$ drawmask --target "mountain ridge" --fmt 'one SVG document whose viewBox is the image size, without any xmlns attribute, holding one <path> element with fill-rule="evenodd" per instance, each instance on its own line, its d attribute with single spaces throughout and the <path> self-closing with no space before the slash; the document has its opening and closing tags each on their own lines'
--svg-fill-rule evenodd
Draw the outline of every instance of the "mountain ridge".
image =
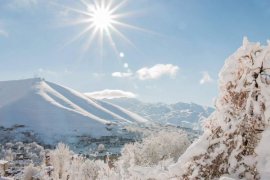
<svg viewBox="0 0 270 180">
<path fill-rule="evenodd" d="M 92 99 L 77 91 L 57 84 L 46 81 L 40 78 L 29 79 L 8 81 L 0 81 L 0 124 L 8 128 L 17 124 L 24 125 L 30 130 L 37 132 L 42 135 L 43 139 L 57 139 L 58 136 L 77 136 L 83 134 L 87 134 L 93 137 L 108 136 L 117 131 L 123 126 L 132 124 L 143 123 L 148 123 L 149 121 L 129 111 L 109 103 L 98 100 Z"/>
<path fill-rule="evenodd" d="M 158 123 L 165 125 L 169 125 L 178 126 L 186 128 L 197 129 L 201 129 L 201 124 L 200 126 L 201 121 L 209 116 L 214 110 L 214 108 L 199 105 L 195 103 L 186 103 L 180 102 L 172 104 L 160 103 L 145 103 L 137 99 L 133 98 L 118 98 L 114 99 L 106 99 L 105 101 L 118 105 L 138 114 L 145 118 Z"/>
</svg>

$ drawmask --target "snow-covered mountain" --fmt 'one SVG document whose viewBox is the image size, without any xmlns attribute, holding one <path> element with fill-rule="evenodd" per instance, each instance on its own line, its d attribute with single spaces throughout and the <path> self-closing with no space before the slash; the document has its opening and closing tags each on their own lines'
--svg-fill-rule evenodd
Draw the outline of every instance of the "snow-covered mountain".
<svg viewBox="0 0 270 180">
<path fill-rule="evenodd" d="M 133 124 L 148 123 L 149 121 L 132 112 L 113 104 L 99 100 L 92 99 L 79 92 L 69 88 L 43 80 L 43 79 L 38 78 L 31 79 L 10 81 L 4 81 L 0 82 L 0 127 L 17 127 L 21 125 L 26 129 L 38 134 L 44 141 L 49 141 L 58 140 L 64 137 L 86 135 L 93 137 L 109 136 L 119 131 L 123 126 Z"/>
<path fill-rule="evenodd" d="M 175 104 L 155 103 L 145 103 L 137 99 L 131 98 L 120 98 L 116 99 L 105 100 L 107 101 L 120 106 L 138 114 L 147 119 L 163 124 L 169 124 L 183 127 L 196 129 L 200 127 L 200 121 L 208 117 L 215 109 L 210 107 L 206 107 L 193 103 L 184 103 L 180 102 Z"/>
</svg>

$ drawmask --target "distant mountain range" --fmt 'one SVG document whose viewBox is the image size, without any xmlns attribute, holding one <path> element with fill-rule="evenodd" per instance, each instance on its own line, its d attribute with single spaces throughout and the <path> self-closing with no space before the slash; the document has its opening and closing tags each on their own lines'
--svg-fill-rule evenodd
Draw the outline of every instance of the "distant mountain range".
<svg viewBox="0 0 270 180">
<path fill-rule="evenodd" d="M 161 124 L 178 126 L 195 129 L 200 129 L 200 122 L 204 119 L 208 117 L 214 110 L 214 108 L 202 106 L 194 103 L 183 103 L 181 102 L 173 104 L 157 103 L 145 103 L 134 98 L 120 98 L 116 99 L 105 100 L 114 104 L 122 107 L 138 114 L 145 118 L 150 120 Z"/>
<path fill-rule="evenodd" d="M 88 97 L 82 93 L 66 87 L 38 78 L 31 79 L 10 81 L 4 81 L 0 82 L 0 136 L 7 136 L 10 131 L 20 129 L 20 135 L 15 135 L 14 137 L 19 138 L 19 136 L 31 136 L 31 132 L 38 135 L 40 139 L 48 143 L 56 141 L 63 141 L 65 138 L 86 135 L 90 137 L 96 138 L 104 136 L 112 136 L 118 133 L 120 133 L 124 126 L 128 125 L 149 123 L 149 121 L 142 117 L 123 108 L 101 100 L 96 100 Z"/>
</svg>

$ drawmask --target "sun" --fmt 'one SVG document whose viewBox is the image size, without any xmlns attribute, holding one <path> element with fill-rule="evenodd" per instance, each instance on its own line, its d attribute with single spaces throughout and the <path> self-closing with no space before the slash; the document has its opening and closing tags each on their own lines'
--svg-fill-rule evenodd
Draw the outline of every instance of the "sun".
<svg viewBox="0 0 270 180">
<path fill-rule="evenodd" d="M 96 28 L 100 29 L 98 30 L 103 30 L 108 29 L 111 25 L 112 27 L 113 20 L 111 12 L 108 9 L 104 8 L 98 7 L 94 9 L 93 8 L 93 13 L 91 15 L 92 17 L 91 18 L 92 22 Z"/>
<path fill-rule="evenodd" d="M 86 27 L 80 31 L 75 37 L 70 39 L 66 45 L 84 37 L 83 39 L 87 39 L 83 47 L 83 50 L 87 51 L 94 42 L 99 44 L 99 48 L 102 56 L 103 52 L 103 48 L 105 40 L 103 39 L 107 38 L 107 41 L 114 50 L 116 55 L 119 56 L 120 52 L 118 49 L 116 44 L 119 40 L 115 41 L 116 38 L 119 38 L 127 43 L 133 47 L 137 49 L 137 48 L 120 30 L 120 28 L 126 28 L 151 33 L 151 32 L 133 25 L 122 22 L 123 18 L 129 17 L 134 13 L 128 12 L 119 12 L 123 6 L 127 4 L 127 0 L 118 0 L 116 4 L 116 0 L 92 0 L 90 1 L 84 0 L 79 1 L 84 5 L 84 9 L 77 9 L 69 7 L 64 7 L 70 12 L 75 12 L 79 17 L 75 20 L 71 20 L 69 21 L 71 25 L 75 25 L 79 27 L 79 25 L 83 25 Z"/>
</svg>

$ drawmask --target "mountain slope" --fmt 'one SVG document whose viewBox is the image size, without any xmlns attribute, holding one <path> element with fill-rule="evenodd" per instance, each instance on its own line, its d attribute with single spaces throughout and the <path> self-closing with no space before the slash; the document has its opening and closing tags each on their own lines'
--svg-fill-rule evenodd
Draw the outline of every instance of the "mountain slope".
<svg viewBox="0 0 270 180">
<path fill-rule="evenodd" d="M 196 129 L 200 127 L 200 121 L 208 117 L 214 110 L 213 108 L 209 107 L 205 107 L 192 103 L 182 103 L 180 102 L 175 104 L 155 103 L 145 103 L 140 101 L 136 99 L 126 98 L 119 98 L 117 99 L 105 100 L 118 105 L 122 107 L 138 114 L 150 120 L 163 124 L 169 124 L 189 128 L 196 128 Z"/>
<path fill-rule="evenodd" d="M 141 117 L 120 107 L 100 101 L 94 100 L 88 97 L 83 94 L 69 88 L 65 87 L 37 78 L 31 79 L 12 81 L 6 81 L 0 82 L 0 126 L 10 127 L 17 124 L 26 126 L 30 130 L 37 132 L 45 139 L 58 139 L 65 136 L 75 136 L 85 134 L 95 137 L 106 136 L 112 134 L 111 128 L 118 130 L 118 127 L 130 124 L 143 123 L 147 123 L 148 121 Z"/>
</svg>

